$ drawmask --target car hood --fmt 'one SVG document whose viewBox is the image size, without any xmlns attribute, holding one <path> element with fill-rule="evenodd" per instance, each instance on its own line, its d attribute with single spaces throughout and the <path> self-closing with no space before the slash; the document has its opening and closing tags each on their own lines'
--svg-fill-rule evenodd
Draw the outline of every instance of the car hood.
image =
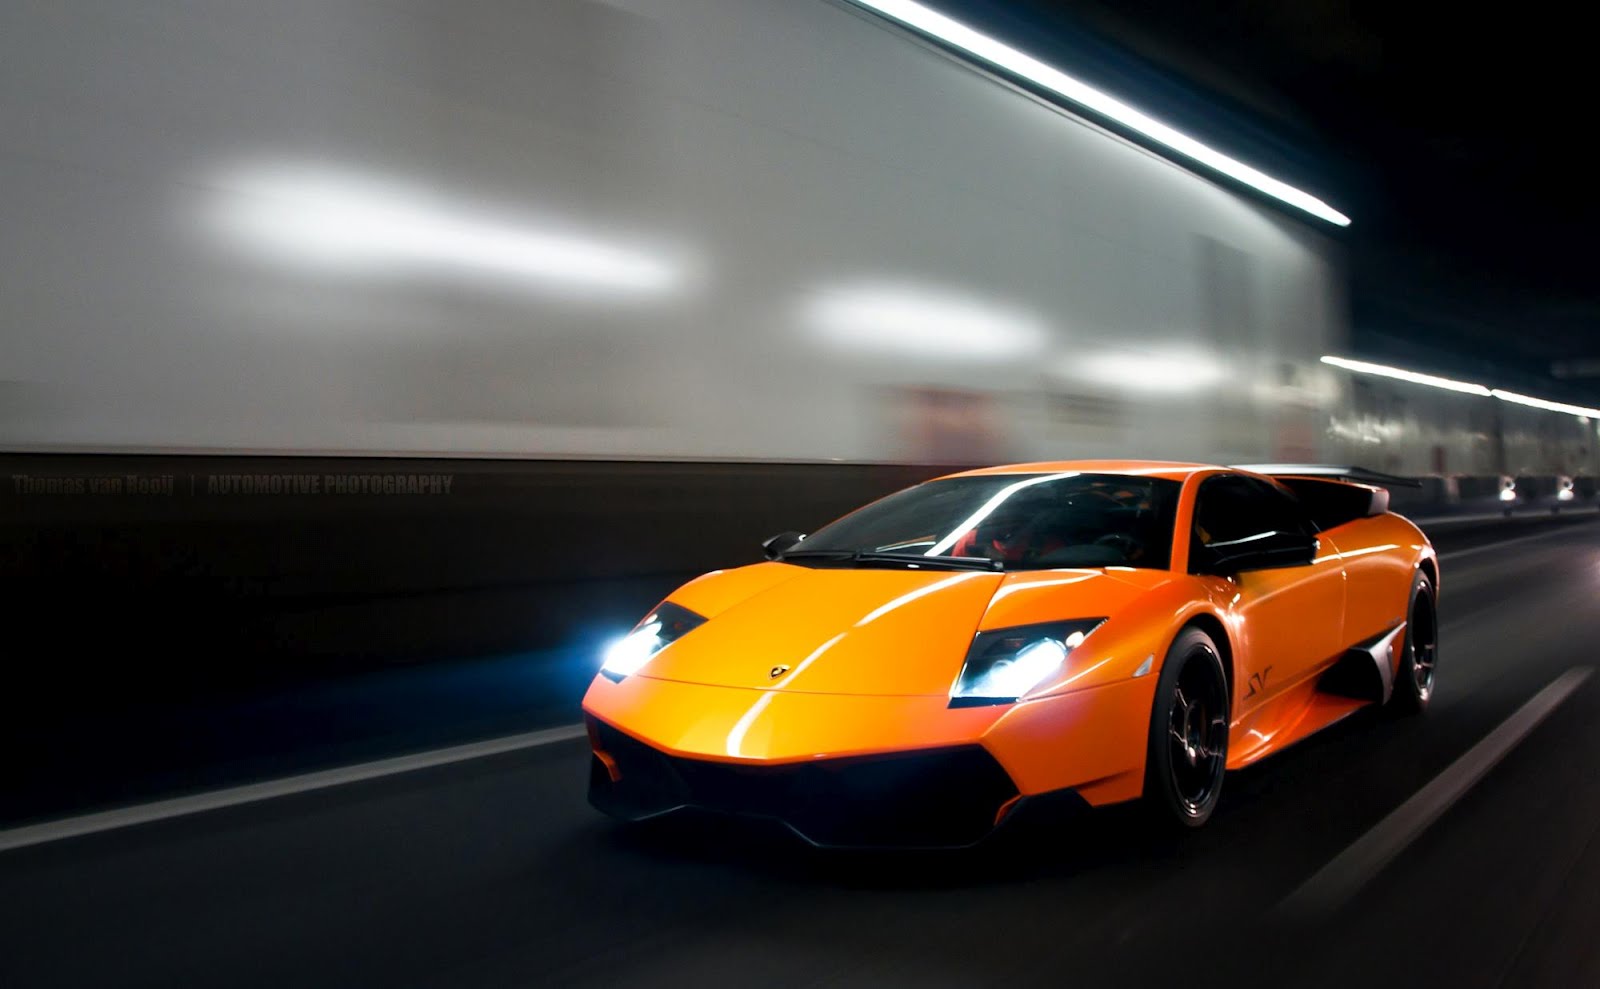
<svg viewBox="0 0 1600 989">
<path fill-rule="evenodd" d="M 978 630 L 1054 620 L 1110 616 L 1144 591 L 1144 581 L 1134 572 L 1115 574 L 1102 571 L 1037 571 L 1009 573 L 816 568 L 770 563 L 709 575 L 682 587 L 669 599 L 708 618 L 707 622 L 662 650 L 638 675 L 647 678 L 708 685 L 813 693 L 884 695 L 947 695 L 975 634 Z"/>
</svg>

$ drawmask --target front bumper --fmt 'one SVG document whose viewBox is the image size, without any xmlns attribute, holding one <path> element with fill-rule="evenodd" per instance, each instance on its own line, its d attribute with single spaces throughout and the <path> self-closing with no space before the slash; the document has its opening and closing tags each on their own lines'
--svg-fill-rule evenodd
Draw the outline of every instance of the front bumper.
<svg viewBox="0 0 1600 989">
<path fill-rule="evenodd" d="M 1018 789 L 1006 772 L 981 745 L 966 745 L 869 756 L 830 758 L 766 765 L 722 762 L 669 755 L 591 716 L 588 723 L 595 752 L 591 766 L 589 797 L 596 809 L 623 820 L 640 820 L 688 808 L 778 820 L 810 843 L 830 847 L 964 847 L 981 841 L 1020 803 Z"/>
</svg>

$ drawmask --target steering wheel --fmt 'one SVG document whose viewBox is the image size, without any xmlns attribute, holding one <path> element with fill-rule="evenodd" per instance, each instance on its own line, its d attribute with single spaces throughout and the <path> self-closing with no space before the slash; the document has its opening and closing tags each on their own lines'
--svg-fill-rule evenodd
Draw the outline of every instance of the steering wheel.
<svg viewBox="0 0 1600 989">
<path fill-rule="evenodd" d="M 1093 541 L 1093 545 L 1112 547 L 1121 552 L 1125 559 L 1135 559 L 1142 550 L 1142 545 L 1140 541 L 1131 536 L 1120 533 L 1111 533 L 1098 537 Z"/>
</svg>

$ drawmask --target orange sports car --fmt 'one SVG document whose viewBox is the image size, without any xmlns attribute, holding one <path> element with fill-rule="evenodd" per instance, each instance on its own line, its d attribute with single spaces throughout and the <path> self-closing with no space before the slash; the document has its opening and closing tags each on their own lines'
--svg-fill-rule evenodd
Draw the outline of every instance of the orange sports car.
<svg viewBox="0 0 1600 989">
<path fill-rule="evenodd" d="M 883 498 L 809 535 L 785 533 L 765 543 L 768 562 L 705 574 L 679 588 L 609 649 L 583 703 L 593 750 L 589 799 L 610 816 L 637 821 L 688 807 L 777 819 L 819 846 L 961 846 L 975 843 L 1028 807 L 1102 805 L 1143 798 L 1159 818 L 1197 828 L 1213 814 L 1227 770 L 1249 765 L 1369 704 L 1419 712 L 1433 692 L 1438 559 L 1424 533 L 1388 508 L 1388 485 L 1408 482 L 1356 469 L 1288 465 L 1242 468 L 1141 461 L 1078 461 L 999 466 L 931 480 Z"/>
</svg>

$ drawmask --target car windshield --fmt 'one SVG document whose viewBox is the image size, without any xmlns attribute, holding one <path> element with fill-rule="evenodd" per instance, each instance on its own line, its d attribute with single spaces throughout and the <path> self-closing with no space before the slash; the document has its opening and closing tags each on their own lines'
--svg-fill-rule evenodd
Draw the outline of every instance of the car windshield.
<svg viewBox="0 0 1600 989">
<path fill-rule="evenodd" d="M 1011 570 L 1111 566 L 1168 568 L 1179 482 L 1133 475 L 1056 473 L 975 475 L 931 481 L 881 499 L 819 530 L 782 555 L 786 561 L 819 565 L 867 564 L 924 559 L 930 567 L 986 560 L 986 568 Z"/>
</svg>

